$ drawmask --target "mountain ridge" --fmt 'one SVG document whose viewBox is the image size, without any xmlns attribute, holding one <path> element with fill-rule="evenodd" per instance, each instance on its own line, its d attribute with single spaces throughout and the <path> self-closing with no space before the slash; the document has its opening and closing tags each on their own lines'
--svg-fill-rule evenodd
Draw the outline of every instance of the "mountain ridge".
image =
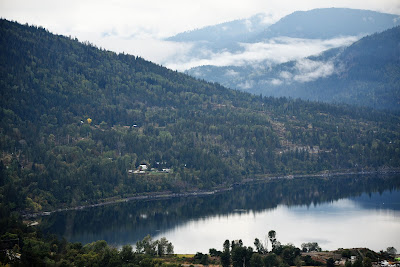
<svg viewBox="0 0 400 267">
<path fill-rule="evenodd" d="M 266 31 L 256 38 L 256 42 L 266 38 L 271 38 L 281 36 L 285 36 L 295 38 L 311 38 L 324 39 L 333 38 L 339 36 L 347 36 L 372 34 L 376 32 L 380 32 L 394 26 L 399 25 L 400 19 L 399 15 L 390 14 L 367 10 L 343 8 L 320 8 L 306 11 L 297 11 L 284 17 L 266 29 Z"/>
<path fill-rule="evenodd" d="M 347 45 L 367 35 L 388 29 L 400 24 L 400 16 L 392 14 L 366 10 L 343 8 L 321 8 L 304 11 L 298 11 L 285 16 L 273 24 L 266 24 L 265 21 L 268 15 L 256 15 L 247 19 L 237 20 L 216 25 L 209 26 L 187 32 L 179 33 L 166 39 L 173 42 L 182 42 L 191 47 L 182 56 L 166 59 L 164 64 L 185 70 L 197 66 L 202 65 L 207 61 L 209 65 L 222 66 L 252 65 L 265 59 L 271 64 L 282 63 L 296 58 L 309 56 L 327 49 Z"/>
<path fill-rule="evenodd" d="M 300 60 L 296 60 L 266 68 L 258 73 L 252 68 L 215 67 L 207 66 L 194 68 L 186 72 L 197 77 L 218 82 L 228 87 L 240 89 L 255 93 L 260 93 L 264 95 L 298 97 L 303 99 L 318 100 L 329 102 L 341 102 L 352 104 L 363 105 L 378 108 L 398 110 L 400 106 L 399 77 L 399 64 L 400 50 L 397 46 L 400 42 L 400 25 L 383 32 L 364 37 L 346 48 L 337 48 L 326 51 L 319 55 L 310 57 Z M 242 81 L 252 82 L 248 88 L 239 88 Z M 227 75 L 230 69 L 236 72 L 236 81 Z M 215 76 L 210 76 L 211 72 Z"/>
</svg>

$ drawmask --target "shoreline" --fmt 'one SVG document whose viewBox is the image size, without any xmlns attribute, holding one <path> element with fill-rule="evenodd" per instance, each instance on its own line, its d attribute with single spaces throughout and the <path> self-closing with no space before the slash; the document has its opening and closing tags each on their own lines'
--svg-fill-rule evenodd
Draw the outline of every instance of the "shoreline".
<svg viewBox="0 0 400 267">
<path fill-rule="evenodd" d="M 80 210 L 97 207 L 132 201 L 145 201 L 169 199 L 184 197 L 199 197 L 216 194 L 232 190 L 236 187 L 259 182 L 267 182 L 279 179 L 291 179 L 320 177 L 321 178 L 329 178 L 337 176 L 354 175 L 365 175 L 388 174 L 393 174 L 400 173 L 400 168 L 392 168 L 381 170 L 369 171 L 353 172 L 355 171 L 347 172 L 342 171 L 340 172 L 328 172 L 305 175 L 307 174 L 270 176 L 260 178 L 244 179 L 243 181 L 223 187 L 218 187 L 208 190 L 189 191 L 180 193 L 174 193 L 169 191 L 159 192 L 152 192 L 142 193 L 133 196 L 108 200 L 102 199 L 105 201 L 92 204 L 86 204 L 71 207 L 54 209 L 55 210 L 30 213 L 19 212 L 24 219 L 48 216 L 54 213 L 67 211 Z"/>
</svg>

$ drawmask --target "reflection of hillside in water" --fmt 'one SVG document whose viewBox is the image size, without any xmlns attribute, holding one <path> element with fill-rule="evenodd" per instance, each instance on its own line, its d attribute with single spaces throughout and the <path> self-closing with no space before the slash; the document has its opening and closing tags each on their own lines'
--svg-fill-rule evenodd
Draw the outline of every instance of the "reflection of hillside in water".
<svg viewBox="0 0 400 267">
<path fill-rule="evenodd" d="M 369 176 L 336 177 L 327 179 L 319 178 L 307 178 L 287 180 L 274 180 L 267 183 L 262 183 L 240 186 L 231 191 L 205 197 L 189 198 L 178 198 L 165 200 L 130 202 L 76 211 L 56 213 L 42 219 L 42 231 L 58 234 L 73 242 L 78 242 L 86 243 L 101 239 L 105 240 L 111 244 L 134 243 L 148 234 L 155 235 L 159 232 L 173 229 L 189 221 L 216 215 L 226 216 L 237 212 L 260 212 L 264 210 L 276 208 L 280 204 L 289 206 L 302 205 L 316 205 L 333 201 L 343 198 L 349 198 L 365 208 L 381 208 L 374 203 L 375 199 L 368 196 L 380 196 L 387 204 L 382 208 L 399 209 L 399 203 L 400 193 L 391 194 L 384 191 L 400 188 L 400 178 L 398 175 L 385 177 Z M 396 198 L 389 206 L 389 200 L 392 196 Z"/>
<path fill-rule="evenodd" d="M 364 209 L 388 210 L 400 211 L 400 191 L 387 190 L 389 191 L 373 193 L 364 193 L 358 197 L 352 197 L 349 199 Z"/>
</svg>

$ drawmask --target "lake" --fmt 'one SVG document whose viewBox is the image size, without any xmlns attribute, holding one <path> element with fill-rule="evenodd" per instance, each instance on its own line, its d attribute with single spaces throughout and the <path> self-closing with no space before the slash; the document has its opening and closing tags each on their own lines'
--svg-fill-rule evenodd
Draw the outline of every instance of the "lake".
<svg viewBox="0 0 400 267">
<path fill-rule="evenodd" d="M 175 253 L 194 253 L 199 252 L 208 253 L 209 248 L 222 249 L 222 244 L 226 239 L 233 240 L 242 239 L 245 246 L 253 246 L 254 238 L 264 241 L 269 230 L 276 230 L 278 240 L 283 244 L 291 243 L 298 247 L 304 242 L 317 242 L 323 250 L 332 250 L 340 248 L 367 247 L 376 251 L 383 250 L 390 246 L 400 249 L 400 176 L 368 176 L 333 177 L 327 178 L 303 178 L 275 180 L 267 182 L 238 186 L 229 191 L 209 196 L 177 198 L 149 201 L 134 201 L 75 211 L 60 212 L 41 218 L 41 229 L 45 232 L 54 233 L 72 242 L 89 243 L 98 240 L 105 240 L 111 245 L 119 247 L 125 244 L 134 244 L 149 233 L 155 240 L 165 236 L 174 246 Z"/>
</svg>

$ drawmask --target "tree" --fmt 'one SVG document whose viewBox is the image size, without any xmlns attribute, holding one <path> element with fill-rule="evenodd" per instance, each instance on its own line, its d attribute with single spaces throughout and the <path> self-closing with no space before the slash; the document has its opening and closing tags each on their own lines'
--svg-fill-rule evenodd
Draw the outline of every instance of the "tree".
<svg viewBox="0 0 400 267">
<path fill-rule="evenodd" d="M 280 254 L 280 255 L 284 261 L 290 265 L 294 265 L 294 261 L 296 257 L 300 255 L 300 249 L 292 245 L 286 245 L 282 247 L 283 249 Z"/>
<path fill-rule="evenodd" d="M 363 263 L 361 259 L 357 259 L 352 265 L 352 267 L 363 267 Z"/>
<path fill-rule="evenodd" d="M 301 246 L 303 252 L 320 251 L 321 251 L 321 249 L 318 244 L 317 242 L 310 242 L 308 243 L 303 243 Z"/>
<path fill-rule="evenodd" d="M 255 267 L 262 267 L 264 266 L 263 261 L 263 259 L 261 255 L 257 253 L 254 253 L 251 257 L 250 262 L 250 266 Z"/>
<path fill-rule="evenodd" d="M 143 238 L 143 240 L 137 242 L 136 245 L 136 252 L 140 254 L 145 254 L 154 256 L 155 255 L 162 256 L 166 254 L 173 254 L 173 250 L 174 248 L 171 242 L 170 242 L 164 237 L 163 237 L 159 240 L 153 241 L 151 236 L 147 234 L 147 236 Z"/>
<path fill-rule="evenodd" d="M 155 255 L 156 253 L 156 243 L 152 241 L 152 237 L 149 235 L 147 235 L 147 236 L 143 238 L 143 240 L 137 242 L 136 245 L 136 252 L 140 254 Z"/>
<path fill-rule="evenodd" d="M 293 261 L 296 267 L 300 267 L 302 263 L 301 257 L 299 256 L 298 256 L 293 260 L 295 261 Z"/>
<path fill-rule="evenodd" d="M 268 237 L 271 243 L 272 249 L 273 251 L 276 245 L 277 240 L 276 239 L 276 232 L 274 230 L 270 230 L 268 233 Z"/>
<path fill-rule="evenodd" d="M 366 257 L 365 257 L 363 261 L 363 266 L 366 267 L 372 267 L 372 262 L 370 258 Z"/>
<path fill-rule="evenodd" d="M 223 267 L 229 267 L 231 263 L 231 260 L 229 251 L 224 251 L 223 253 L 222 251 L 221 258 L 221 263 Z"/>
<path fill-rule="evenodd" d="M 341 254 L 343 256 L 341 257 L 350 258 L 351 256 L 351 251 L 347 249 L 346 249 L 344 250 L 343 250 Z"/>
<path fill-rule="evenodd" d="M 253 249 L 250 247 L 249 247 L 237 245 L 232 249 L 231 256 L 232 254 L 232 265 L 235 267 L 249 266 L 250 264 L 250 260 L 253 253 Z"/>
<path fill-rule="evenodd" d="M 228 252 L 229 254 L 230 250 L 230 242 L 229 240 L 225 240 L 223 244 L 223 252 Z"/>
<path fill-rule="evenodd" d="M 124 245 L 122 248 L 121 253 L 120 251 L 120 256 L 123 262 L 126 263 L 132 261 L 134 257 L 134 254 L 132 250 L 132 246 L 130 245 Z"/>
<path fill-rule="evenodd" d="M 389 255 L 394 256 L 397 254 L 397 249 L 396 249 L 393 247 L 388 247 L 386 250 L 386 251 Z"/>
<path fill-rule="evenodd" d="M 223 251 L 221 255 L 221 263 L 223 267 L 229 267 L 231 263 L 230 246 L 230 242 L 229 240 L 225 240 L 223 244 Z"/>
<path fill-rule="evenodd" d="M 269 253 L 264 259 L 264 264 L 266 267 L 270 267 L 277 266 L 279 265 L 279 261 L 278 256 L 274 253 Z"/>
<path fill-rule="evenodd" d="M 258 238 L 255 238 L 254 244 L 256 249 L 259 254 L 264 254 L 266 252 L 265 249 L 263 245 Z"/>
<path fill-rule="evenodd" d="M 158 240 L 155 242 L 157 247 L 157 252 L 158 256 L 162 256 L 166 254 L 167 252 L 167 248 L 169 243 L 167 239 L 164 237 L 163 237 L 159 240 Z"/>
<path fill-rule="evenodd" d="M 213 257 L 220 257 L 222 253 L 223 252 L 219 251 L 214 248 L 210 248 L 209 251 L 209 255 Z"/>
<path fill-rule="evenodd" d="M 203 265 L 208 265 L 209 261 L 208 255 L 206 254 L 200 253 L 202 252 L 197 252 L 194 257 L 194 259 L 197 263 L 198 262 Z"/>
<path fill-rule="evenodd" d="M 169 255 L 174 254 L 174 247 L 170 241 L 167 246 L 167 254 Z"/>
<path fill-rule="evenodd" d="M 335 262 L 333 258 L 329 258 L 329 260 L 328 258 L 326 262 L 327 266 L 328 267 L 334 267 L 335 266 Z"/>
</svg>

